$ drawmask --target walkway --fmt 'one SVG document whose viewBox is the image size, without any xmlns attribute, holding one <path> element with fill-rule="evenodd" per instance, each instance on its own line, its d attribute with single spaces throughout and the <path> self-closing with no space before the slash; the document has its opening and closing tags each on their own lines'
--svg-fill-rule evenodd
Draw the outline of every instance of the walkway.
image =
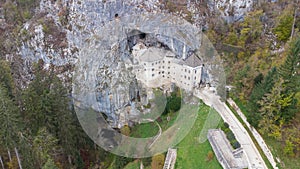
<svg viewBox="0 0 300 169">
<path fill-rule="evenodd" d="M 175 164 L 177 156 L 177 151 L 178 150 L 169 148 L 168 150 L 167 157 L 166 156 L 165 161 L 163 169 L 174 169 Z"/>
<path fill-rule="evenodd" d="M 205 89 L 200 90 L 202 91 L 196 92 L 195 91 L 194 95 L 201 99 L 206 104 L 214 108 L 220 115 L 225 122 L 229 124 L 230 128 L 241 145 L 246 155 L 247 160 L 249 169 L 267 169 L 267 167 L 254 143 L 248 133 L 243 126 L 224 102 L 221 102 L 220 97 L 216 95 L 210 91 Z"/>
<path fill-rule="evenodd" d="M 242 112 L 234 101 L 230 98 L 227 100 L 229 104 L 233 107 L 238 114 L 249 129 L 258 143 L 264 153 L 268 159 L 274 169 L 278 169 L 278 166 L 277 168 L 276 163 L 272 154 L 267 145 L 261 136 L 257 131 L 256 129 L 251 126 L 248 122 L 246 117 Z"/>
</svg>

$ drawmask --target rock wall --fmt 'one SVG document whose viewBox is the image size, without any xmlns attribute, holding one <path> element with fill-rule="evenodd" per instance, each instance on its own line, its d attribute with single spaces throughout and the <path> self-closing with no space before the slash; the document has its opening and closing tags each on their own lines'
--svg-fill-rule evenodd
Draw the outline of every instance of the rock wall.
<svg viewBox="0 0 300 169">
<path fill-rule="evenodd" d="M 127 32 L 126 36 L 118 36 L 118 32 L 114 32 L 113 28 L 110 33 L 102 30 L 105 26 L 118 19 L 136 15 L 137 18 L 147 20 L 146 18 L 139 18 L 138 16 L 144 13 L 148 12 L 153 14 L 160 13 L 168 15 L 169 11 L 164 4 L 157 0 L 130 0 L 126 1 L 118 0 L 63 0 L 59 1 L 41 0 L 39 14 L 25 24 L 22 30 L 26 35 L 19 35 L 27 38 L 22 43 L 18 48 L 18 53 L 24 60 L 24 62 L 35 62 L 41 58 L 46 65 L 52 64 L 58 67 L 71 65 L 73 66 L 86 59 L 88 65 L 96 65 L 87 70 L 77 70 L 83 74 L 83 80 L 90 78 L 96 84 L 85 92 L 96 90 L 97 96 L 91 96 L 97 98 L 98 102 L 91 106 L 96 109 L 107 114 L 110 120 L 117 125 L 118 121 L 118 116 L 116 113 L 119 108 L 129 103 L 135 93 L 140 92 L 141 84 L 131 85 L 129 84 L 135 84 L 133 76 L 130 71 L 124 68 L 123 62 L 131 62 L 128 38 L 138 33 L 132 33 L 132 27 L 136 27 L 135 23 L 142 23 L 142 20 L 127 21 L 133 24 L 122 28 L 123 32 Z M 174 52 L 178 58 L 187 57 L 199 47 L 193 43 L 183 44 L 183 37 L 171 38 L 168 34 L 167 29 L 161 29 L 152 34 L 154 40 L 150 44 L 159 42 Z M 188 1 L 179 4 L 186 7 L 192 14 L 194 28 L 189 24 L 184 23 L 170 24 L 166 21 L 165 25 L 180 25 L 179 31 L 189 34 L 194 34 L 196 27 L 201 28 L 203 24 L 201 23 L 207 15 L 206 13 L 201 13 L 200 8 L 197 9 L 198 1 Z M 212 72 L 211 70 L 220 67 L 217 62 L 214 66 L 208 64 L 204 72 L 205 81 L 214 81 L 220 72 Z M 99 54 L 94 51 L 86 51 L 92 47 L 99 47 L 105 51 L 112 51 L 107 57 L 94 59 L 94 63 L 87 60 L 89 56 L 96 56 Z M 214 5 L 219 9 L 222 5 L 226 5 L 225 1 L 215 1 L 210 8 L 214 10 Z M 145 33 L 150 33 L 155 25 L 149 26 L 143 25 L 137 25 L 143 28 Z M 66 77 L 70 79 L 73 71 L 69 70 L 67 74 L 59 75 L 63 78 Z M 231 0 L 227 11 L 229 11 L 230 5 L 235 6 L 242 5 Z M 183 17 L 187 15 L 180 11 L 174 13 L 174 15 Z M 233 18 L 238 18 L 243 12 L 238 11 Z M 86 54 L 87 58 L 81 58 L 78 56 Z M 247 11 L 250 6 L 245 1 Z M 88 99 L 82 102 L 94 102 Z M 187 39 L 192 39 L 195 37 L 187 37 Z M 209 62 L 206 58 L 202 60 Z M 93 71 L 95 74 L 88 74 Z M 107 43 L 102 42 L 107 39 Z M 101 62 L 97 65 L 95 62 Z M 109 35 L 110 38 L 104 37 Z M 113 44 L 110 42 L 118 42 Z M 216 85 L 217 82 L 211 84 Z M 135 91 L 133 93 L 127 91 Z"/>
<path fill-rule="evenodd" d="M 243 20 L 246 13 L 246 12 L 250 11 L 253 6 L 255 0 L 209 0 L 209 5 L 208 5 L 212 12 L 213 11 L 217 11 L 220 13 L 222 18 L 223 18 L 228 22 L 234 22 Z"/>
</svg>

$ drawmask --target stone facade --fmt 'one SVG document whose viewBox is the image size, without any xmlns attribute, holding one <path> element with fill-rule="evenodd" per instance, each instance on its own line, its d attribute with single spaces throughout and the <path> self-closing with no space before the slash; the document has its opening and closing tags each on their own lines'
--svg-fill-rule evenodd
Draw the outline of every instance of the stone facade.
<svg viewBox="0 0 300 169">
<path fill-rule="evenodd" d="M 132 52 L 133 56 L 134 70 L 133 70 L 136 75 L 137 79 L 143 82 L 146 86 L 150 88 L 154 88 L 162 86 L 169 86 L 173 83 L 184 90 L 191 91 L 194 89 L 199 87 L 202 82 L 202 74 L 203 64 L 201 64 L 201 60 L 196 56 L 192 55 L 185 60 L 176 58 L 174 53 L 168 50 L 162 48 L 150 47 L 146 47 L 143 43 L 139 43 L 134 46 Z"/>
</svg>

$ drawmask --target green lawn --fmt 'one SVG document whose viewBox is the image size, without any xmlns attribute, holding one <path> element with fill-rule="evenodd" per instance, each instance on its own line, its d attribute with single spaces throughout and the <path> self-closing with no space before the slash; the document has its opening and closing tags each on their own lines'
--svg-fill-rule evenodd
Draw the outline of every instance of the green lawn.
<svg viewBox="0 0 300 169">
<path fill-rule="evenodd" d="M 204 125 L 206 120 L 209 116 L 210 107 L 205 105 L 201 106 L 195 123 L 188 135 L 174 148 L 177 148 L 178 152 L 177 160 L 175 168 L 178 169 L 220 169 L 222 168 L 215 157 L 210 161 L 207 161 L 207 156 L 208 152 L 213 151 L 208 141 L 205 141 L 203 144 L 199 143 L 199 136 Z M 141 124 L 136 126 L 131 129 L 131 136 L 140 137 L 149 137 L 157 134 L 158 129 L 156 123 L 147 123 Z M 161 116 L 158 122 L 164 131 L 171 127 L 178 116 L 178 112 L 168 114 Z M 135 161 L 128 164 L 124 169 L 139 168 L 139 162 Z M 215 112 L 210 114 L 210 118 L 216 118 L 215 116 Z M 170 116 L 169 121 L 167 121 L 167 116 Z"/>
<path fill-rule="evenodd" d="M 200 144 L 199 141 L 199 134 L 204 124 L 209 112 L 210 108 L 207 106 L 201 106 L 198 116 L 194 125 L 192 129 L 188 135 L 176 146 L 177 148 L 177 159 L 175 168 L 178 169 L 222 169 L 221 165 L 220 165 L 215 157 L 210 161 L 207 161 L 207 155 L 209 151 L 213 151 L 208 141 L 203 142 L 205 143 Z"/>
<path fill-rule="evenodd" d="M 131 128 L 131 132 L 130 136 L 132 137 L 139 138 L 143 138 L 152 137 L 158 134 L 159 130 L 159 129 L 156 123 L 152 122 L 148 122 L 150 123 L 143 123 L 135 126 Z"/>
<path fill-rule="evenodd" d="M 126 169 L 140 169 L 140 161 L 136 160 L 134 161 L 129 163 L 123 168 Z M 144 166 L 144 169 L 151 169 L 151 166 Z"/>
<path fill-rule="evenodd" d="M 128 164 L 123 168 L 125 169 L 139 169 L 140 167 L 140 162 L 136 160 Z"/>
</svg>

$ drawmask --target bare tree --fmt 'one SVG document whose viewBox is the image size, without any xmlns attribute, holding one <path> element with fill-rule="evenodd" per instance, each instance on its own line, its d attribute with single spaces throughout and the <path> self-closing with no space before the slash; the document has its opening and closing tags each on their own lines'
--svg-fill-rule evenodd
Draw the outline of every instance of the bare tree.
<svg viewBox="0 0 300 169">
<path fill-rule="evenodd" d="M 297 0 L 295 5 L 294 16 L 292 28 L 290 39 L 291 41 L 294 35 L 295 29 L 295 25 L 297 14 L 297 12 L 299 8 L 299 0 Z"/>
<path fill-rule="evenodd" d="M 4 169 L 4 166 L 1 155 L 0 157 L 0 161 L 2 168 L 3 169 Z"/>
</svg>

